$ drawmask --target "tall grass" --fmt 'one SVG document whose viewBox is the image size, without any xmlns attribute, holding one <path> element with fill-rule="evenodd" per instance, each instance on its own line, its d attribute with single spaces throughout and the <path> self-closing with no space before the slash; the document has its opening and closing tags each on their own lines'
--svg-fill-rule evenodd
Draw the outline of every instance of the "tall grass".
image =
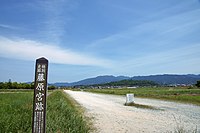
<svg viewBox="0 0 200 133">
<path fill-rule="evenodd" d="M 0 132 L 3 133 L 24 133 L 31 132 L 32 113 L 32 97 L 34 96 L 30 95 L 34 93 L 3 93 L 1 94 L 0 95 Z"/>
<path fill-rule="evenodd" d="M 47 109 L 47 132 L 50 133 L 85 133 L 89 132 L 90 129 L 86 122 L 82 116 L 81 113 L 70 98 L 65 94 L 61 91 L 56 91 L 54 92 L 48 96 Z"/>
<path fill-rule="evenodd" d="M 46 132 L 49 133 L 85 133 L 89 132 L 89 127 L 86 122 L 82 116 L 82 112 L 77 109 L 79 108 L 76 107 L 74 102 L 61 91 L 55 91 L 48 96 L 47 101 Z M 4 93 L 0 93 L 0 133 L 30 133 L 32 130 L 32 110 L 33 94 L 31 91 L 30 93 L 24 92 L 17 93 L 17 90 L 15 94 L 14 92 L 8 93 L 9 92 Z"/>
</svg>

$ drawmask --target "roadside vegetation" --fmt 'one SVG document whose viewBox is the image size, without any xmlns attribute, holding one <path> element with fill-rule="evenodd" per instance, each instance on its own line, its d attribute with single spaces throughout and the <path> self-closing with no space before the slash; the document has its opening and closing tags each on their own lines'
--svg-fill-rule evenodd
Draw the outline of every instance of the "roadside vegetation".
<svg viewBox="0 0 200 133">
<path fill-rule="evenodd" d="M 48 96 L 47 101 L 47 110 L 46 131 L 49 133 L 53 133 L 57 132 L 62 133 L 85 133 L 89 132 L 90 128 L 87 124 L 85 120 L 86 119 L 82 117 L 83 111 L 75 105 L 71 98 L 64 94 L 64 92 L 60 90 L 56 91 L 54 91 Z M 5 132 L 30 133 L 32 130 L 32 112 L 33 92 L 31 91 L 26 91 L 16 90 L 11 92 L 8 91 L 7 90 L 5 94 L 2 90 L 0 93 L 0 132 L 5 133 Z"/>
<path fill-rule="evenodd" d="M 48 96 L 47 109 L 47 132 L 50 133 L 88 133 L 90 129 L 90 128 L 85 119 L 83 116 L 83 112 L 81 108 L 77 106 L 76 105 L 76 104 L 68 95 L 64 94 L 64 92 L 60 90 L 54 92 Z"/>
<path fill-rule="evenodd" d="M 181 102 L 190 103 L 198 105 L 200 105 L 200 89 L 196 88 L 191 88 L 193 89 L 186 87 L 140 87 L 142 88 L 126 89 L 128 88 L 114 89 L 85 89 L 85 91 L 93 92 L 98 93 L 108 94 L 119 95 L 124 95 L 128 93 L 132 93 L 137 97 L 149 98 L 153 98 L 160 99 L 177 101 Z"/>
</svg>

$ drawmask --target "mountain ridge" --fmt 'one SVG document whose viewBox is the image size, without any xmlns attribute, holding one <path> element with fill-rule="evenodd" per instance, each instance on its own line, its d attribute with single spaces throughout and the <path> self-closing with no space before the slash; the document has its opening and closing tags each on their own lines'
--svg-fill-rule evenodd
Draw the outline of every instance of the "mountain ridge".
<svg viewBox="0 0 200 133">
<path fill-rule="evenodd" d="M 135 76 L 131 77 L 125 76 L 119 76 L 107 75 L 99 76 L 91 78 L 87 78 L 79 81 L 70 83 L 66 82 L 55 83 L 51 85 L 60 86 L 71 86 L 86 85 L 90 85 L 101 84 L 118 81 L 127 79 L 136 80 L 146 80 L 153 81 L 159 84 L 164 84 L 168 85 L 173 84 L 184 84 L 188 85 L 195 84 L 197 80 L 200 80 L 200 74 L 194 75 L 196 74 L 187 74 L 183 75 L 173 74 L 161 74 L 163 75 L 158 75 L 140 76 Z"/>
</svg>

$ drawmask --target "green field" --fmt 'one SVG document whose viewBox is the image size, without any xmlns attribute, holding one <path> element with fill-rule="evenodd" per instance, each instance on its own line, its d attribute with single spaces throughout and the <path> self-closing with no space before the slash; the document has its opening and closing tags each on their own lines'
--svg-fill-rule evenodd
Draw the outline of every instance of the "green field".
<svg viewBox="0 0 200 133">
<path fill-rule="evenodd" d="M 0 93 L 0 130 L 2 133 L 9 132 L 17 132 L 21 133 L 26 132 L 31 132 L 32 112 L 32 103 L 33 93 L 25 93 L 21 92 L 19 93 L 15 93 L 11 92 L 13 93 Z"/>
<path fill-rule="evenodd" d="M 123 88 L 125 89 L 86 89 L 86 91 L 98 93 L 109 94 L 120 95 L 124 95 L 128 93 L 133 93 L 136 97 L 153 98 L 160 99 L 177 101 L 186 103 L 190 103 L 198 105 L 200 105 L 200 89 L 196 88 L 194 89 L 190 89 L 182 87 L 178 88 L 166 87 L 159 87 L 155 88 L 143 88 L 127 89 Z"/>
<path fill-rule="evenodd" d="M 49 95 L 47 99 L 47 119 L 46 132 L 51 133 L 57 133 L 55 132 L 64 133 L 85 133 L 89 132 L 90 128 L 87 124 L 85 120 L 82 116 L 83 113 L 79 107 L 77 107 L 75 103 L 68 97 L 70 96 L 65 95 L 63 91 L 55 91 Z M 25 133 L 31 132 L 32 124 L 32 112 L 33 92 L 31 91 L 16 91 L 18 90 L 10 92 L 8 91 L 5 92 L 1 91 L 0 96 L 0 132 L 5 133 L 16 133 L 14 132 L 21 133 Z"/>
<path fill-rule="evenodd" d="M 33 92 L 35 90 L 31 89 L 0 89 L 0 93 L 3 92 L 1 93 L 10 92 L 14 92 L 18 93 L 25 92 Z"/>
</svg>

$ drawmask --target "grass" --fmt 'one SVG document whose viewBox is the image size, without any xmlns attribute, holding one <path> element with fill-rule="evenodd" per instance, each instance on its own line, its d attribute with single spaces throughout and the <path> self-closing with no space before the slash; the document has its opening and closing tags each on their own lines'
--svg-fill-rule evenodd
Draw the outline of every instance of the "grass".
<svg viewBox="0 0 200 133">
<path fill-rule="evenodd" d="M 47 109 L 47 132 L 50 133 L 85 133 L 89 132 L 90 128 L 87 123 L 82 116 L 82 112 L 81 109 L 76 106 L 75 105 L 75 104 L 64 92 L 60 91 L 56 91 L 49 95 L 47 105 L 48 105 Z"/>
<path fill-rule="evenodd" d="M 34 90 L 32 89 L 0 89 L 0 93 L 4 93 L 7 92 L 5 93 L 10 92 L 14 92 L 18 93 L 25 92 L 34 92 Z"/>
<path fill-rule="evenodd" d="M 132 93 L 137 97 L 152 98 L 168 100 L 179 101 L 179 102 L 190 103 L 197 105 L 200 105 L 200 89 L 189 89 L 182 87 L 184 88 L 179 88 L 163 87 L 160 87 L 156 88 L 145 88 L 127 89 L 92 89 L 86 90 L 90 92 L 100 93 L 109 94 L 120 95 L 124 95 L 128 93 Z"/>
<path fill-rule="evenodd" d="M 65 92 L 59 91 L 54 91 L 48 96 L 47 101 L 47 109 L 46 132 L 51 133 L 85 133 L 89 132 L 90 128 L 86 121 L 82 116 L 83 113 L 80 108 L 76 106 L 76 104 L 71 100 L 72 99 L 63 93 Z M 29 91 L 29 92 L 18 91 L 14 91 L 17 93 L 5 91 L 7 92 L 5 93 L 0 93 L 0 133 L 30 133 L 32 130 L 32 112 L 33 92 Z"/>
<path fill-rule="evenodd" d="M 34 93 L 3 93 L 1 94 L 0 95 L 0 132 L 4 133 L 11 132 L 19 132 L 17 133 L 31 132 L 32 114 L 32 94 Z"/>
</svg>

